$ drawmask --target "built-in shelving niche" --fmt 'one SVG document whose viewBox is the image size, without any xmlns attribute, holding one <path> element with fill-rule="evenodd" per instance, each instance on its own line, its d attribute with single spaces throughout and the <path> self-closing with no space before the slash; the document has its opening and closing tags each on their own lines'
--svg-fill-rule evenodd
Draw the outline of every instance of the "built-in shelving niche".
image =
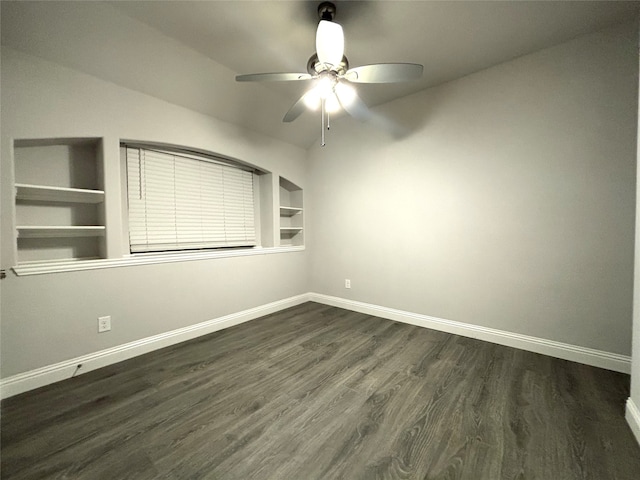
<svg viewBox="0 0 640 480">
<path fill-rule="evenodd" d="M 76 260 L 104 258 L 104 239 L 105 235 L 104 214 L 104 191 L 102 183 L 102 140 L 98 138 L 58 138 L 56 139 L 16 140 L 14 144 L 16 245 L 18 265 L 51 261 Z"/>
<path fill-rule="evenodd" d="M 295 184 L 280 176 L 279 181 L 280 211 L 280 244 L 297 246 L 304 245 L 303 190 Z"/>
</svg>

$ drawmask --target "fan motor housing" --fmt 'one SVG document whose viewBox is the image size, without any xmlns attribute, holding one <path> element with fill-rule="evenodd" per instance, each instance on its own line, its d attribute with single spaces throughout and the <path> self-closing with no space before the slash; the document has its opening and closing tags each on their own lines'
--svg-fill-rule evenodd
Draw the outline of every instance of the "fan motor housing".
<svg viewBox="0 0 640 480">
<path fill-rule="evenodd" d="M 316 52 L 309 59 L 307 63 L 307 71 L 310 75 L 314 76 L 328 69 L 327 65 L 320 62 Z M 338 75 L 344 75 L 349 68 L 349 63 L 347 57 L 343 56 L 340 64 L 334 67 L 333 70 L 337 72 Z"/>
</svg>

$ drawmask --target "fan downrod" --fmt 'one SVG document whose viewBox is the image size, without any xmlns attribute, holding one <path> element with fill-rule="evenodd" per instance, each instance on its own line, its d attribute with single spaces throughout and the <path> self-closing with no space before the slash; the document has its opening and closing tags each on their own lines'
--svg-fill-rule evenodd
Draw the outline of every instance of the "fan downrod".
<svg viewBox="0 0 640 480">
<path fill-rule="evenodd" d="M 331 2 L 325 2 L 320 3 L 318 7 L 318 12 L 319 20 L 323 20 L 332 21 L 336 13 L 336 6 Z"/>
</svg>

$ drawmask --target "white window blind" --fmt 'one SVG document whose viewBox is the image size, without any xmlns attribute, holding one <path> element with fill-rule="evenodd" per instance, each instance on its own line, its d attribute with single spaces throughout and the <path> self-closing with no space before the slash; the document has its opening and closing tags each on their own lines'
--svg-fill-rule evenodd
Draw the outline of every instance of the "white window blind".
<svg viewBox="0 0 640 480">
<path fill-rule="evenodd" d="M 253 173 L 235 167 L 173 153 L 140 148 L 126 147 L 130 247 L 132 252 L 149 252 L 194 249 L 247 246 L 256 246 L 254 207 Z"/>
</svg>

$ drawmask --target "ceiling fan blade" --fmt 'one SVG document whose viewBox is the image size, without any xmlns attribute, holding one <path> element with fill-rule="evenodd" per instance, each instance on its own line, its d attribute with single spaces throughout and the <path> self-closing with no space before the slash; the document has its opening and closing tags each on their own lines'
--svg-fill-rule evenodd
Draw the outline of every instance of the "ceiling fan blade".
<svg viewBox="0 0 640 480">
<path fill-rule="evenodd" d="M 409 81 L 418 79 L 422 76 L 423 66 L 418 64 L 404 63 L 386 63 L 384 64 L 378 64 L 366 65 L 350 69 L 345 73 L 344 78 L 350 82 L 359 83 L 389 83 Z"/>
<path fill-rule="evenodd" d="M 357 94 L 354 88 L 349 85 L 342 82 L 339 82 L 335 87 L 334 91 L 342 108 L 351 116 L 361 121 L 366 121 L 370 119 L 371 113 L 366 105 Z"/>
<path fill-rule="evenodd" d="M 320 63 L 330 65 L 335 67 L 339 66 L 344 54 L 344 36 L 342 27 L 338 24 L 331 21 L 321 20 L 318 25 L 316 36 L 316 52 Z"/>
<path fill-rule="evenodd" d="M 305 99 L 310 92 L 307 92 L 301 97 L 297 100 L 285 115 L 282 121 L 288 123 L 293 121 L 299 117 L 303 113 L 307 107 L 306 106 Z"/>
<path fill-rule="evenodd" d="M 259 73 L 255 74 L 236 75 L 236 81 L 242 82 L 251 81 L 288 81 L 309 80 L 313 78 L 310 74 L 306 73 Z"/>
</svg>

